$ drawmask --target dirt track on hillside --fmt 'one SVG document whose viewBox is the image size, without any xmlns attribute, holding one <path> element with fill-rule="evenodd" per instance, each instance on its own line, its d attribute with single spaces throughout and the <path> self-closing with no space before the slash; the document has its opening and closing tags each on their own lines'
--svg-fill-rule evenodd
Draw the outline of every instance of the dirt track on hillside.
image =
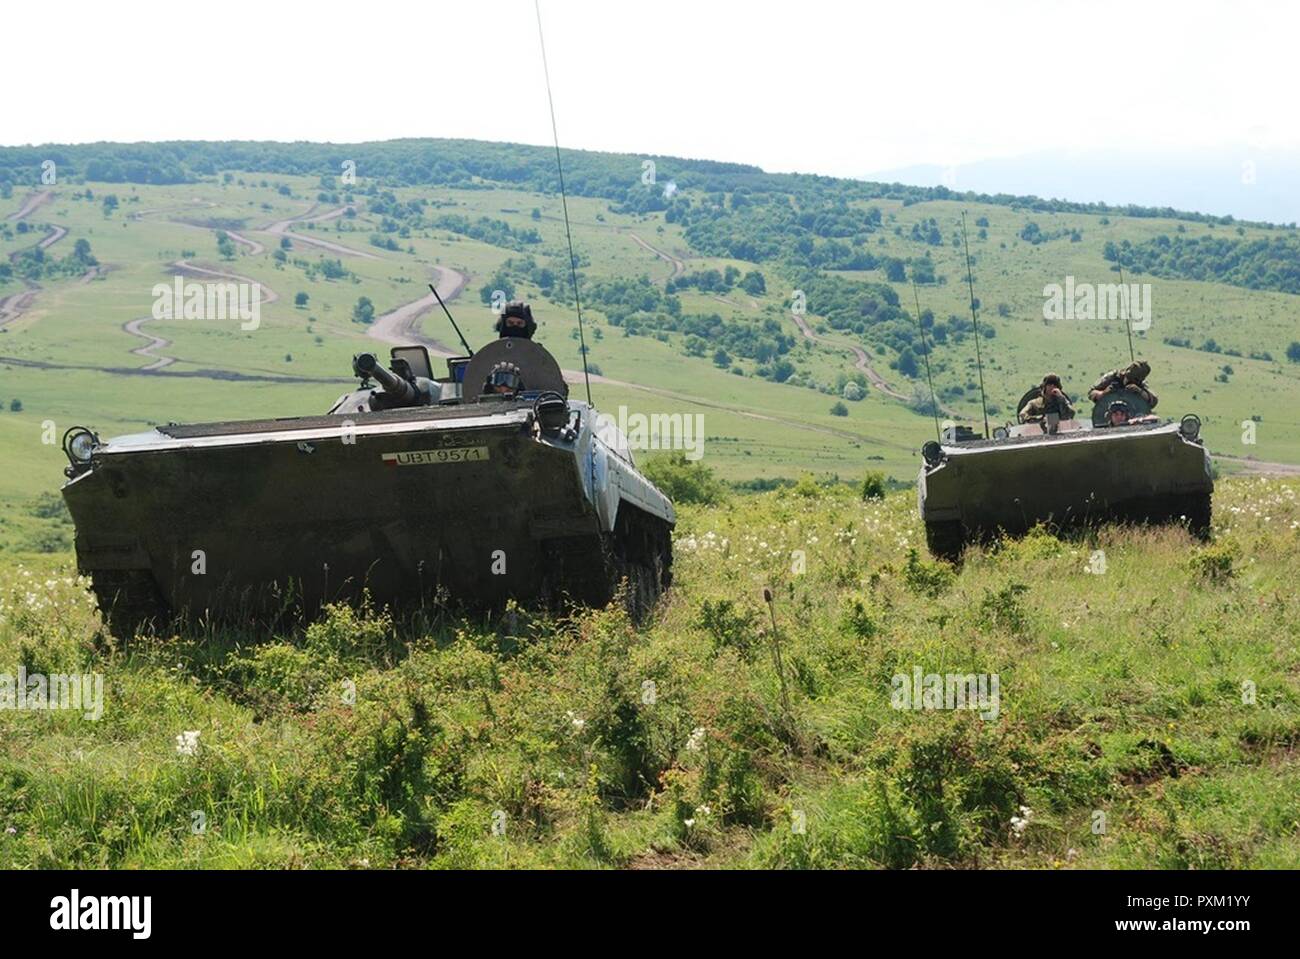
<svg viewBox="0 0 1300 959">
<path fill-rule="evenodd" d="M 633 232 L 628 231 L 628 235 L 640 246 L 660 258 L 671 264 L 673 270 L 671 278 L 675 279 L 684 274 L 686 269 L 684 261 L 652 245 Z"/>
<path fill-rule="evenodd" d="M 133 319 L 122 325 L 122 329 L 130 334 L 148 340 L 146 344 L 131 350 L 132 354 L 151 360 L 149 364 L 139 369 L 144 372 L 153 372 L 164 368 L 176 362 L 176 358 L 156 352 L 169 347 L 173 341 L 145 332 L 141 325 L 155 318 L 151 315 Z M 184 260 L 176 260 L 170 266 L 183 275 L 201 278 L 212 277 L 259 285 L 262 292 L 261 305 L 268 305 L 277 301 L 280 295 L 261 282 L 245 276 L 218 271 L 196 266 Z"/>
<path fill-rule="evenodd" d="M 27 289 L 0 299 L 0 330 L 17 319 L 28 310 L 38 294 L 43 288 L 34 281 L 22 279 Z M 67 235 L 68 231 L 65 227 L 50 223 L 48 233 L 32 247 L 24 249 L 47 249 Z M 9 219 L 19 219 L 41 204 L 33 206 L 30 198 L 28 204 Z M 24 250 L 11 252 L 9 258 L 11 263 L 15 263 Z"/>
<path fill-rule="evenodd" d="M 353 256 L 365 259 L 380 260 L 384 258 L 376 254 L 358 250 L 331 241 L 318 239 L 307 234 L 291 231 L 291 225 L 298 223 L 320 223 L 335 219 L 345 214 L 349 206 L 340 207 L 320 215 L 312 216 L 318 204 L 301 215 L 272 223 L 261 232 L 278 237 L 289 237 L 292 242 L 299 242 L 345 256 Z"/>
<path fill-rule="evenodd" d="M 29 195 L 24 204 L 18 211 L 8 216 L 7 220 L 14 221 L 22 220 L 40 207 L 52 201 L 53 195 L 53 190 L 42 190 Z"/>
<path fill-rule="evenodd" d="M 418 331 L 418 322 L 422 316 L 437 307 L 437 298 L 430 293 L 376 318 L 367 331 L 369 336 L 384 343 L 401 346 L 415 344 L 425 345 L 432 354 L 449 356 L 462 355 L 459 351 L 452 351 L 441 342 Z M 468 275 L 449 267 L 435 266 L 436 275 L 435 285 L 444 303 L 449 303 L 460 294 L 469 281 Z"/>
</svg>

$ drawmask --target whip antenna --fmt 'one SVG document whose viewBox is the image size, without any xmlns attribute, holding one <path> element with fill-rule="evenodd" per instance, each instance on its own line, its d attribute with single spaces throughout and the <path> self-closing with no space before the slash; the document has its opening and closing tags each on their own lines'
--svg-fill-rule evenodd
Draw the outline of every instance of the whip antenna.
<svg viewBox="0 0 1300 959">
<path fill-rule="evenodd" d="M 535 6 L 547 93 L 552 125 L 556 159 L 569 259 L 572 287 L 574 293 L 584 377 L 588 404 L 592 404 L 584 330 L 582 318 L 576 269 L 563 173 L 560 149 L 543 34 L 540 7 L 540 0 L 535 0 Z"/>
<path fill-rule="evenodd" d="M 971 312 L 974 328 L 977 362 L 984 426 L 984 437 L 988 439 L 989 431 L 986 394 L 982 366 L 979 329 L 975 296 L 973 290 L 973 278 L 967 236 L 965 211 L 962 211 L 961 219 L 963 244 L 968 276 L 968 286 Z"/>
<path fill-rule="evenodd" d="M 1122 269 L 1122 263 L 1117 258 L 1117 263 L 1120 279 L 1120 300 L 1124 323 L 1127 335 L 1131 362 L 1135 362 L 1135 358 L 1132 337 L 1131 313 L 1130 304 L 1125 302 L 1127 290 Z"/>
<path fill-rule="evenodd" d="M 917 284 L 913 275 L 912 284 L 916 309 L 916 322 L 921 341 L 932 402 L 932 409 L 935 425 L 937 441 L 941 441 L 941 433 L 939 421 L 939 410 L 932 377 L 930 359 L 930 350 L 927 345 L 921 318 L 921 311 L 919 301 L 919 294 Z"/>
<path fill-rule="evenodd" d="M 469 346 L 446 305 L 433 283 L 429 283 L 428 286 L 442 308 L 465 349 L 470 357 L 473 357 L 474 352 Z"/>
</svg>

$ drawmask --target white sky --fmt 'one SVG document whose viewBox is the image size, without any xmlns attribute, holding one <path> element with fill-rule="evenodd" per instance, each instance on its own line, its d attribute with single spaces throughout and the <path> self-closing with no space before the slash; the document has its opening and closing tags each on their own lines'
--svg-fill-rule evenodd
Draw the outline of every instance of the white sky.
<svg viewBox="0 0 1300 959">
<path fill-rule="evenodd" d="M 567 147 L 755 162 L 768 170 L 854 175 L 915 163 L 955 164 L 1058 148 L 1147 151 L 1239 144 L 1292 147 L 1300 143 L 1295 56 L 1300 4 L 1253 2 L 1004 2 L 987 0 L 857 3 L 850 0 L 643 0 L 542 0 L 561 142 Z M 532 0 L 245 2 L 14 3 L 6 5 L 0 144 L 181 139 L 366 140 L 429 135 L 549 144 L 550 132 Z"/>
</svg>

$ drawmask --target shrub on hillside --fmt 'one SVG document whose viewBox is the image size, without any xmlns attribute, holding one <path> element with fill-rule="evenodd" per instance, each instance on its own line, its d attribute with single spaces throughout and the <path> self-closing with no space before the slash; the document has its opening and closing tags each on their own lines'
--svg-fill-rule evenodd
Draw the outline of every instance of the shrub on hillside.
<svg viewBox="0 0 1300 959">
<path fill-rule="evenodd" d="M 676 503 L 709 505 L 717 503 L 725 497 L 725 489 L 722 483 L 714 477 L 713 472 L 699 461 L 689 461 L 681 450 L 648 458 L 642 465 L 643 473 Z"/>
<path fill-rule="evenodd" d="M 886 477 L 882 471 L 869 471 L 865 476 L 861 490 L 862 500 L 879 500 L 884 498 L 886 490 Z"/>
</svg>

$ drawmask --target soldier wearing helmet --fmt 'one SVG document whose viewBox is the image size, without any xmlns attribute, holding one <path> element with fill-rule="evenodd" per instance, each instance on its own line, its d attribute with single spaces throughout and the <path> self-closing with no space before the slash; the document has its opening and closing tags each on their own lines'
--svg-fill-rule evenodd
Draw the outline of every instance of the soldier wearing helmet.
<svg viewBox="0 0 1300 959">
<path fill-rule="evenodd" d="M 1053 413 L 1063 420 L 1074 419 L 1075 410 L 1068 396 L 1063 392 L 1061 378 L 1056 373 L 1048 373 L 1044 377 L 1036 395 L 1031 398 L 1019 412 L 1020 423 L 1040 422 Z"/>
<path fill-rule="evenodd" d="M 527 339 L 532 339 L 537 326 L 532 314 L 530 305 L 521 301 L 512 301 L 506 305 L 496 323 L 495 328 L 501 337 L 521 337 Z"/>
<path fill-rule="evenodd" d="M 1152 410 L 1156 407 L 1158 400 L 1157 395 L 1147 387 L 1145 381 L 1152 369 L 1145 360 L 1136 360 L 1125 367 L 1105 373 L 1097 382 L 1089 392 L 1089 398 L 1095 402 L 1108 395 L 1126 392 L 1135 394 L 1144 400 Z"/>
<path fill-rule="evenodd" d="M 517 396 L 524 388 L 520 367 L 510 362 L 500 362 L 495 365 L 490 372 L 484 384 L 482 393 L 487 394 L 509 396 Z"/>
</svg>

